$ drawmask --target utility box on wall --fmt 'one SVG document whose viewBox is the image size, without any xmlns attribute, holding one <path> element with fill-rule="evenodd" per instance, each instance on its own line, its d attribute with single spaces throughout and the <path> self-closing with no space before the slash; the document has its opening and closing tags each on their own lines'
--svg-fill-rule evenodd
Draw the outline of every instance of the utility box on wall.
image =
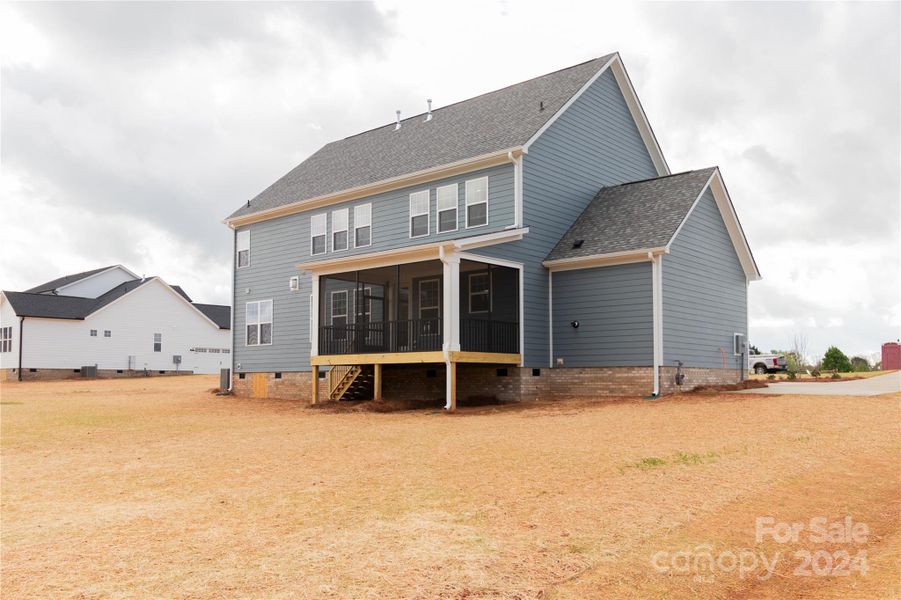
<svg viewBox="0 0 901 600">
<path fill-rule="evenodd" d="M 901 344 L 894 342 L 889 342 L 882 345 L 882 370 L 896 370 L 901 369 Z"/>
</svg>

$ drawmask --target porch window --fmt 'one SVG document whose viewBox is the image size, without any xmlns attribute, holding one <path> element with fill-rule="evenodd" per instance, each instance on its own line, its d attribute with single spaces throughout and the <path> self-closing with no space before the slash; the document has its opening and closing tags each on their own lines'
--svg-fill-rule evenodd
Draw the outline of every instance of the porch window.
<svg viewBox="0 0 901 600">
<path fill-rule="evenodd" d="M 436 319 L 440 317 L 440 302 L 441 296 L 440 283 L 440 279 L 429 279 L 419 281 L 419 318 L 423 320 L 428 319 Z"/>
<path fill-rule="evenodd" d="M 429 208 L 430 198 L 430 190 L 424 190 L 410 194 L 410 238 L 428 236 L 430 227 L 429 224 L 430 212 Z"/>
<path fill-rule="evenodd" d="M 348 208 L 332 211 L 332 235 L 333 239 L 332 248 L 333 251 L 340 251 L 348 249 Z"/>
<path fill-rule="evenodd" d="M 326 252 L 326 220 L 327 216 L 325 213 L 311 216 L 311 255 L 321 254 Z"/>
<path fill-rule="evenodd" d="M 453 184 L 437 188 L 437 211 L 438 231 L 439 233 L 456 231 L 458 227 L 457 223 L 458 219 L 457 215 L 458 211 L 458 184 Z"/>
<path fill-rule="evenodd" d="M 354 207 L 354 237 L 355 247 L 366 247 L 371 245 L 371 204 L 365 204 Z"/>
<path fill-rule="evenodd" d="M 264 301 L 248 302 L 246 305 L 245 319 L 246 323 L 246 346 L 271 345 L 272 341 L 273 300 L 262 300 Z"/>
<path fill-rule="evenodd" d="M 236 262 L 237 268 L 242 268 L 250 265 L 250 229 L 237 232 L 236 240 L 236 253 L 237 251 Z"/>
<path fill-rule="evenodd" d="M 466 194 L 466 228 L 483 226 L 488 224 L 488 177 L 482 177 L 482 178 L 466 181 L 465 186 Z"/>
<path fill-rule="evenodd" d="M 490 306 L 490 274 L 486 272 L 480 273 L 473 273 L 469 275 L 469 313 L 474 314 L 485 313 L 489 312 Z"/>
<path fill-rule="evenodd" d="M 348 294 L 345 289 L 340 291 L 332 291 L 330 296 L 331 310 L 331 314 L 330 323 L 334 328 L 335 339 L 342 340 L 346 338 L 348 318 Z"/>
</svg>

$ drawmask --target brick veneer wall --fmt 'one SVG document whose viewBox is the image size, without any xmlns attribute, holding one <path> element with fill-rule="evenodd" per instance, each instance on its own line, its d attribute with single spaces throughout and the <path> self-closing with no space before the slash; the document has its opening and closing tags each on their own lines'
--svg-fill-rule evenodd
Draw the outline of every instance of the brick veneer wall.
<svg viewBox="0 0 901 600">
<path fill-rule="evenodd" d="M 309 401 L 311 397 L 311 372 L 281 372 L 281 378 L 276 379 L 274 372 L 265 373 L 267 381 L 267 390 L 266 397 L 275 399 L 300 400 Z M 232 381 L 233 385 L 233 393 L 240 396 L 252 397 L 252 385 L 254 373 L 246 373 L 244 379 L 240 378 L 238 374 L 233 375 Z M 326 379 L 319 378 L 319 384 L 320 400 L 325 400 L 328 393 Z"/>
<path fill-rule="evenodd" d="M 648 396 L 653 390 L 653 369 L 649 367 L 611 367 L 539 369 L 536 375 L 531 368 L 505 367 L 461 364 L 457 368 L 457 382 L 458 402 L 462 405 L 481 398 L 493 398 L 505 402 L 543 399 L 596 398 L 623 396 Z M 383 396 L 387 399 L 403 401 L 435 401 L 436 405 L 443 405 L 445 398 L 445 365 L 383 365 Z M 688 391 L 700 385 L 729 384 L 740 380 L 742 375 L 738 370 L 683 368 L 685 379 L 680 389 L 674 383 L 676 368 L 662 367 L 660 381 L 662 394 Z M 281 379 L 274 379 L 274 373 L 267 373 L 267 398 L 310 400 L 310 372 L 283 372 Z M 248 373 L 242 381 L 236 374 L 233 379 L 233 390 L 236 395 L 251 396 L 253 373 Z M 319 379 L 320 399 L 327 399 L 326 379 Z M 506 370 L 507 376 L 498 376 L 498 368 Z"/>
<path fill-rule="evenodd" d="M 81 379 L 82 375 L 72 369 L 37 369 L 33 371 L 26 368 L 22 370 L 23 381 L 47 381 L 73 379 Z M 131 370 L 123 369 L 121 373 L 114 369 L 98 369 L 96 378 L 132 378 L 145 376 L 143 370 Z M 166 376 L 193 375 L 193 371 L 182 370 L 177 372 L 168 370 L 163 373 L 154 370 L 148 372 L 148 376 L 157 377 Z M 17 369 L 4 369 L 7 381 L 17 381 L 18 377 Z"/>
</svg>

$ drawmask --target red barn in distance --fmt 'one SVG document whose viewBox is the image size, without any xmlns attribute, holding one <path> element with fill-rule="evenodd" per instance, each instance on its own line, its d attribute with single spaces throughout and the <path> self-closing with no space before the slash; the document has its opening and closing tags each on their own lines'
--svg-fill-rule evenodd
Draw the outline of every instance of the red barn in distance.
<svg viewBox="0 0 901 600">
<path fill-rule="evenodd" d="M 897 342 L 887 342 L 882 345 L 882 361 L 881 370 L 896 370 L 901 369 L 901 345 Z"/>
</svg>

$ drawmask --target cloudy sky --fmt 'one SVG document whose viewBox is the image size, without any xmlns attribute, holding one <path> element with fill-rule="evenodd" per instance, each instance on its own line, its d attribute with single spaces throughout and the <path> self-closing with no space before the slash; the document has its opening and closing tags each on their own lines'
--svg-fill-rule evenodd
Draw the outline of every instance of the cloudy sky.
<svg viewBox="0 0 901 600">
<path fill-rule="evenodd" d="M 0 288 L 22 289 L 62 274 L 115 263 L 183 285 L 197 301 L 228 302 L 231 235 L 220 220 L 325 143 L 393 120 L 395 108 L 407 115 L 422 112 L 427 97 L 440 106 L 614 51 L 620 52 L 673 171 L 720 165 L 765 280 L 751 285 L 751 342 L 763 348 L 788 347 L 795 332 L 807 336 L 812 356 L 834 343 L 854 354 L 876 353 L 882 341 L 901 337 L 901 138 L 899 134 L 901 4 L 703 3 L 584 4 L 511 2 L 477 3 L 142 4 L 0 4 L 0 144 L 3 259 L 0 263 Z"/>
</svg>

